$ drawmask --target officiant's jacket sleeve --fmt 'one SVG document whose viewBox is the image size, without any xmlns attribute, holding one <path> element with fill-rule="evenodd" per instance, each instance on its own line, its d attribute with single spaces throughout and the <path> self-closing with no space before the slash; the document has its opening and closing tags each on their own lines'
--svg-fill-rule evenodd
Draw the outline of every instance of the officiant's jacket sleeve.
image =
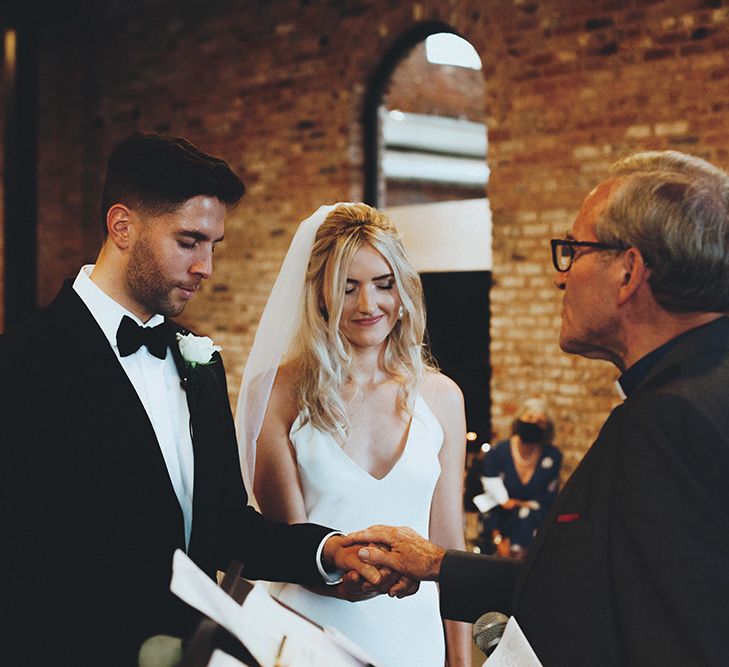
<svg viewBox="0 0 729 667">
<path fill-rule="evenodd" d="M 489 611 L 498 611 L 507 615 L 511 614 L 515 583 L 520 567 L 519 561 L 461 551 L 449 550 L 444 557 L 439 578 L 441 606 L 441 614 L 445 618 L 473 623 L 481 615 Z"/>
</svg>

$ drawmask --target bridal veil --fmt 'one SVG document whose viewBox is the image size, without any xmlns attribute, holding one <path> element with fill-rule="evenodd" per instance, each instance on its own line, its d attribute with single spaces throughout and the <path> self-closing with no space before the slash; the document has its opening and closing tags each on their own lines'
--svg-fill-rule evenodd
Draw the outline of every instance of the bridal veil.
<svg viewBox="0 0 729 667">
<path fill-rule="evenodd" d="M 257 442 L 277 370 L 291 348 L 303 314 L 306 273 L 316 233 L 325 219 L 339 204 L 320 207 L 315 213 L 301 222 L 293 238 L 260 320 L 251 351 L 245 366 L 236 411 L 236 425 L 243 478 L 251 503 L 255 504 L 253 489 Z"/>
</svg>

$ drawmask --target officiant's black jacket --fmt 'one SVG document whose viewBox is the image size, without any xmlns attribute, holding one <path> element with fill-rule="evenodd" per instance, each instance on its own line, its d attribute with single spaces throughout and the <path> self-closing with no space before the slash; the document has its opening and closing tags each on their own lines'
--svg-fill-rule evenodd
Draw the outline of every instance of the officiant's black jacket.
<svg viewBox="0 0 729 667">
<path fill-rule="evenodd" d="M 49 308 L 0 339 L 0 573 L 1 581 L 0 665 L 134 665 L 140 642 L 156 633 L 187 634 L 195 615 L 169 592 L 173 551 L 185 547 L 182 514 L 153 429 L 144 409 L 110 345 L 69 282 Z M 309 524 L 290 526 L 269 521 L 246 505 L 222 359 L 216 354 L 215 363 L 191 371 L 188 391 L 194 452 L 194 489 L 192 531 L 188 554 L 211 576 L 234 558 L 244 562 L 246 577 L 299 582 L 321 582 L 315 563 L 315 550 L 329 529 Z"/>
<path fill-rule="evenodd" d="M 492 608 L 513 613 L 545 667 L 708 665 L 729 665 L 729 379 L 729 319 L 722 318 L 688 333 L 649 373 L 625 402 L 613 411 L 596 440 L 552 507 L 524 565 L 450 551 L 443 562 L 440 581 L 441 605 L 446 617 L 472 620 Z"/>
</svg>

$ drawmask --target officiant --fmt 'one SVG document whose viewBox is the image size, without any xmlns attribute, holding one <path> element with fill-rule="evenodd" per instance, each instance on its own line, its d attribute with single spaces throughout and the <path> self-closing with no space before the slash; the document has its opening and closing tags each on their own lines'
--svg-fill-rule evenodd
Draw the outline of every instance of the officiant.
<svg viewBox="0 0 729 667">
<path fill-rule="evenodd" d="M 373 563 L 386 564 L 414 577 L 439 580 L 443 616 L 472 621 L 491 609 L 514 615 L 544 667 L 652 665 L 723 665 L 729 654 L 729 571 L 725 565 L 729 546 L 729 274 L 729 175 L 706 161 L 674 151 L 650 152 L 632 155 L 613 165 L 612 174 L 586 197 L 568 235 L 551 242 L 555 286 L 563 293 L 559 343 L 562 351 L 612 362 L 621 372 L 618 384 L 623 401 L 615 408 L 549 512 L 524 561 L 445 550 L 402 529 L 378 527 L 352 535 L 349 539 L 389 544 L 390 552 L 364 546 L 359 555 Z"/>
</svg>

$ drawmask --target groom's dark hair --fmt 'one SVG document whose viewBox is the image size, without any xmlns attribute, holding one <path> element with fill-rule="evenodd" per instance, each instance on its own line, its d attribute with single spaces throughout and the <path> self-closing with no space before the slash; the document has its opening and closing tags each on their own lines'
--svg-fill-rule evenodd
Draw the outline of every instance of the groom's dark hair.
<svg viewBox="0 0 729 667">
<path fill-rule="evenodd" d="M 189 199 L 201 195 L 214 197 L 230 207 L 238 203 L 245 191 L 245 186 L 233 172 L 225 161 L 202 152 L 187 140 L 162 134 L 146 134 L 137 132 L 117 144 L 110 155 L 101 203 L 101 218 L 103 231 L 106 236 L 106 216 L 110 207 L 118 203 L 141 210 L 150 215 L 157 215 L 173 212 Z"/>
</svg>

